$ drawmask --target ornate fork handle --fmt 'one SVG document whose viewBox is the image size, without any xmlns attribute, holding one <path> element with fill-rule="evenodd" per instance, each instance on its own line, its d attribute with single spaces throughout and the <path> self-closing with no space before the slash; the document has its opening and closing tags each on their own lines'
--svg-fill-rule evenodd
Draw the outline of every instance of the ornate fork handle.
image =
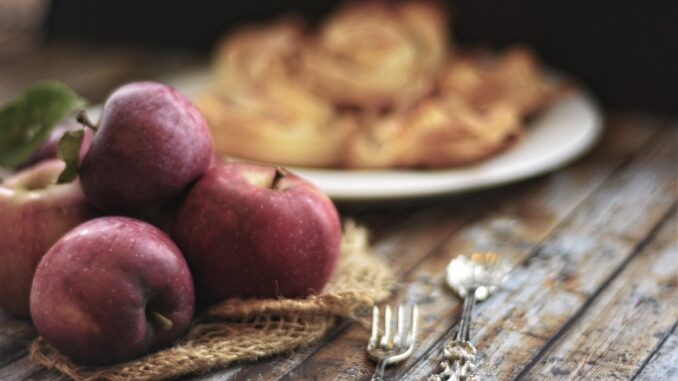
<svg viewBox="0 0 678 381">
<path fill-rule="evenodd" d="M 455 339 L 448 341 L 445 345 L 443 353 L 443 361 L 439 364 L 443 370 L 437 374 L 429 376 L 428 381 L 443 381 L 447 379 L 455 381 L 479 381 L 479 378 L 474 374 L 476 349 L 470 342 L 470 326 L 472 313 L 475 303 L 475 290 L 469 290 L 464 299 L 463 308 L 458 330 Z"/>
<path fill-rule="evenodd" d="M 445 380 L 462 381 L 480 381 L 474 372 L 475 368 L 475 359 L 476 349 L 470 342 L 461 340 L 451 340 L 446 343 L 443 355 L 444 359 L 440 365 L 444 370 L 439 373 L 429 377 L 429 381 L 441 381 Z"/>
</svg>

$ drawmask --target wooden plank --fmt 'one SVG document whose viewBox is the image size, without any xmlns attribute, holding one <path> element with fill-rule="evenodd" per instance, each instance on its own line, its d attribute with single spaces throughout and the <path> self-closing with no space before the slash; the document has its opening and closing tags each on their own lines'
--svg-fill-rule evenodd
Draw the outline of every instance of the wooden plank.
<svg viewBox="0 0 678 381">
<path fill-rule="evenodd" d="M 440 276 L 447 262 L 457 253 L 477 249 L 490 249 L 502 252 L 510 250 L 520 257 L 547 235 L 552 228 L 608 176 L 617 164 L 626 157 L 643 142 L 644 138 L 634 139 L 630 136 L 636 132 L 647 137 L 648 130 L 637 129 L 637 125 L 620 123 L 612 126 L 616 129 L 614 138 L 607 140 L 608 144 L 602 144 L 600 150 L 589 159 L 568 170 L 560 172 L 547 178 L 523 186 L 514 198 L 504 197 L 504 205 L 493 209 L 486 217 L 463 229 L 443 248 L 423 262 L 412 274 L 406 277 L 403 282 L 418 284 L 420 288 L 429 289 L 439 294 L 435 303 L 422 304 L 421 308 L 423 319 L 419 345 L 412 359 L 423 355 L 455 321 L 458 301 L 439 289 Z M 366 377 L 372 370 L 372 364 L 367 361 L 364 354 L 364 346 L 368 335 L 362 327 L 353 326 L 330 344 L 320 350 L 304 363 L 287 375 L 287 379 L 358 379 Z M 278 379 L 279 375 L 263 373 L 261 379 Z M 404 290 L 394 299 L 403 299 L 407 296 Z M 628 141 L 635 141 L 637 146 L 629 145 Z M 620 155 L 620 149 L 628 151 Z M 615 139 L 621 135 L 625 139 Z"/>
<path fill-rule="evenodd" d="M 8 364 L 27 353 L 27 346 L 36 334 L 30 322 L 25 319 L 15 319 L 6 314 L 0 312 L 0 370 L 4 365 Z"/>
<path fill-rule="evenodd" d="M 27 354 L 27 347 L 28 343 L 18 340 L 5 337 L 0 337 L 0 367 L 1 367 Z"/>
<path fill-rule="evenodd" d="M 639 156 L 619 171 L 570 215 L 562 226 L 540 246 L 523 265 L 514 269 L 506 292 L 500 293 L 479 307 L 474 319 L 472 339 L 479 349 L 478 371 L 482 379 L 510 380 L 516 377 L 524 366 L 528 365 L 552 339 L 587 307 L 587 301 L 609 282 L 635 253 L 636 249 L 666 215 L 676 200 L 676 169 L 672 159 L 678 142 L 676 130 L 664 129 Z M 435 370 L 439 361 L 435 354 L 441 353 L 443 342 L 453 337 L 454 330 L 449 330 L 423 360 L 404 373 L 403 379 L 421 379 Z"/>
<path fill-rule="evenodd" d="M 541 356 L 541 360 L 523 376 L 527 380 L 585 379 L 590 380 L 629 380 L 639 370 L 645 360 L 671 331 L 678 317 L 678 244 L 676 237 L 678 222 L 674 214 L 664 225 L 655 240 L 629 263 L 626 267 L 594 301 L 586 310 L 573 327 L 566 332 Z M 662 377 L 657 379 L 667 380 L 671 378 Z"/>
<path fill-rule="evenodd" d="M 675 324 L 670 335 L 658 349 L 649 360 L 645 366 L 634 379 L 634 381 L 678 380 L 678 330 Z"/>
<path fill-rule="evenodd" d="M 34 330 L 30 320 L 26 319 L 21 319 L 15 318 L 11 316 L 0 311 L 0 336 L 5 337 L 9 337 L 20 338 L 20 339 L 34 335 Z"/>
<path fill-rule="evenodd" d="M 19 359 L 0 369 L 0 380 L 7 381 L 21 381 L 25 380 L 36 381 L 50 381 L 60 377 L 58 374 L 46 370 L 38 365 L 32 364 L 26 356 Z"/>
</svg>

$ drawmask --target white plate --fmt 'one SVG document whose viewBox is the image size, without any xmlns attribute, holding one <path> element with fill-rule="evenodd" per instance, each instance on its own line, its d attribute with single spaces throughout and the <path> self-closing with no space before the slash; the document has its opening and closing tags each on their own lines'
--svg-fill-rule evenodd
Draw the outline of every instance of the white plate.
<svg viewBox="0 0 678 381">
<path fill-rule="evenodd" d="M 492 158 L 472 166 L 440 170 L 346 170 L 290 168 L 295 172 L 313 182 L 336 201 L 360 201 L 394 199 L 458 193 L 492 187 L 514 182 L 549 172 L 561 167 L 586 153 L 598 139 L 602 131 L 601 113 L 592 98 L 584 93 L 577 93 L 545 109 L 531 122 L 523 139 L 512 148 Z M 167 81 L 189 96 L 195 96 L 209 84 L 209 74 L 204 69 Z"/>
</svg>

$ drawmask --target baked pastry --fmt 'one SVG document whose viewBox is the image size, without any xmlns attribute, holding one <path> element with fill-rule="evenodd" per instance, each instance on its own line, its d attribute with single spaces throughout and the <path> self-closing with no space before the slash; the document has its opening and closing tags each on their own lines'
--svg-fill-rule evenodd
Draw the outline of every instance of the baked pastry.
<svg viewBox="0 0 678 381">
<path fill-rule="evenodd" d="M 297 166 L 343 168 L 367 168 L 446 167 L 471 164 L 491 156 L 517 142 L 524 132 L 523 121 L 561 94 L 561 87 L 544 74 L 533 54 L 525 48 L 512 48 L 499 55 L 483 51 L 451 52 L 446 37 L 448 26 L 440 10 L 431 4 L 418 2 L 392 4 L 367 2 L 344 7 L 313 32 L 297 20 L 284 20 L 264 26 L 246 28 L 231 35 L 218 47 L 215 59 L 216 87 L 207 90 L 196 102 L 212 128 L 217 153 L 245 159 Z"/>
<path fill-rule="evenodd" d="M 305 39 L 302 24 L 294 20 L 286 20 L 269 26 L 247 28 L 233 35 L 222 43 L 217 52 L 215 62 L 217 85 L 198 98 L 195 103 L 205 116 L 211 128 L 216 152 L 246 159 L 302 166 L 316 166 L 329 167 L 339 165 L 343 142 L 353 129 L 352 119 L 338 116 L 332 103 L 311 93 L 298 68 L 300 64 L 300 49 Z"/>
<path fill-rule="evenodd" d="M 486 51 L 477 51 L 457 55 L 454 59 L 449 61 L 439 81 L 441 96 L 463 98 L 476 110 L 490 109 L 494 103 L 508 103 L 516 109 L 519 117 L 525 117 L 531 115 L 549 103 L 562 92 L 562 85 L 544 75 L 533 53 L 525 47 L 513 47 L 500 54 L 491 54 Z"/>
<path fill-rule="evenodd" d="M 391 5 L 367 2 L 355 4 L 342 9 L 322 24 L 317 34 L 311 38 L 308 48 L 303 50 L 305 72 L 315 93 L 337 104 L 362 108 L 379 107 L 392 107 L 396 104 L 415 99 L 430 91 L 436 75 L 443 66 L 448 52 L 447 31 L 448 25 L 440 9 L 429 3 L 415 2 Z"/>
<path fill-rule="evenodd" d="M 423 100 L 410 109 L 399 114 L 389 114 L 366 123 L 359 133 L 354 135 L 346 146 L 344 166 L 351 168 L 370 168 L 447 167 L 468 164 L 484 159 L 516 142 L 522 134 L 521 124 L 515 109 L 509 104 L 496 104 L 484 111 L 473 110 L 463 99 L 453 98 L 438 97 Z"/>
</svg>

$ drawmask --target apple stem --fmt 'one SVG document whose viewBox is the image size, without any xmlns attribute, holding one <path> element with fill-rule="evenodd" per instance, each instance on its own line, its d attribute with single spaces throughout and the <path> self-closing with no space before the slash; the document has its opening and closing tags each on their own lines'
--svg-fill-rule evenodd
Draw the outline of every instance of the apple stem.
<svg viewBox="0 0 678 381">
<path fill-rule="evenodd" d="M 98 130 L 98 126 L 96 125 L 89 119 L 85 110 L 81 110 L 78 114 L 76 120 L 81 124 L 91 129 L 96 132 Z"/>
<path fill-rule="evenodd" d="M 275 175 L 271 184 L 271 189 L 276 189 L 280 180 L 281 180 L 288 175 L 288 174 L 287 170 L 283 167 L 279 166 L 275 168 Z"/>
<path fill-rule="evenodd" d="M 163 315 L 156 311 L 152 311 L 151 314 L 156 321 L 164 330 L 168 330 L 172 329 L 173 325 L 173 322 L 169 319 Z"/>
</svg>

